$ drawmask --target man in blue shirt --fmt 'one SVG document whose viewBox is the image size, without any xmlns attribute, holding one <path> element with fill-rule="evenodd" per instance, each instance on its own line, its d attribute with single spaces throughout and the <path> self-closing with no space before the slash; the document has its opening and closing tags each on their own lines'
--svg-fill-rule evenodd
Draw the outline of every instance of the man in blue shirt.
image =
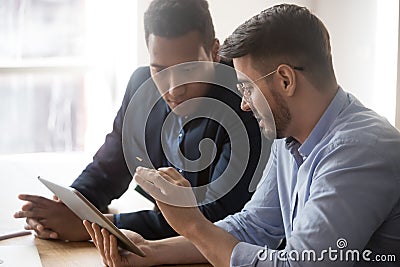
<svg viewBox="0 0 400 267">
<path fill-rule="evenodd" d="M 400 134 L 386 120 L 364 106 L 353 96 L 347 93 L 337 84 L 333 69 L 328 32 L 321 21 L 304 8 L 293 5 L 282 4 L 268 9 L 239 26 L 225 42 L 220 52 L 224 57 L 233 58 L 235 68 L 239 73 L 238 89 L 243 93 L 242 110 L 253 111 L 266 137 L 271 136 L 270 111 L 274 119 L 277 139 L 272 146 L 271 155 L 262 180 L 252 198 L 241 211 L 214 224 L 207 221 L 196 207 L 179 207 L 163 203 L 174 189 L 172 185 L 189 186 L 188 182 L 173 169 L 165 168 L 156 171 L 138 167 L 135 177 L 139 184 L 152 195 L 157 197 L 159 206 L 168 222 L 182 237 L 150 242 L 142 239 L 134 233 L 127 233 L 146 253 L 144 259 L 133 254 L 118 254 L 115 238 L 95 225 L 85 222 L 85 226 L 97 245 L 105 264 L 112 266 L 124 266 L 124 261 L 138 265 L 168 263 L 209 262 L 216 266 L 400 266 Z M 276 250 L 285 236 L 287 245 L 280 251 Z"/>
</svg>

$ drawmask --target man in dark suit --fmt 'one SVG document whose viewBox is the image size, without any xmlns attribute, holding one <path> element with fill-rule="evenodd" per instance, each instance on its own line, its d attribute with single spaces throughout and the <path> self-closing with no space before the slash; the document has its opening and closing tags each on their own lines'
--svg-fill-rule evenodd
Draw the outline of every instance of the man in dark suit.
<svg viewBox="0 0 400 267">
<path fill-rule="evenodd" d="M 240 210 L 250 198 L 249 186 L 253 177 L 260 177 L 267 156 L 261 154 L 262 140 L 257 122 L 250 114 L 240 110 L 240 97 L 227 88 L 203 82 L 193 82 L 176 86 L 174 73 L 169 73 L 168 68 L 183 63 L 196 61 L 209 62 L 219 62 L 218 50 L 219 43 L 215 36 L 212 21 L 206 0 L 154 0 L 144 15 L 145 35 L 150 57 L 150 67 L 143 67 L 136 70 L 131 77 L 120 109 L 115 119 L 112 132 L 108 134 L 105 141 L 96 154 L 93 160 L 72 185 L 103 212 L 107 212 L 107 207 L 113 199 L 119 198 L 127 189 L 137 166 L 144 163 L 134 160 L 134 154 L 156 168 L 167 166 L 173 167 L 189 180 L 193 187 L 204 187 L 197 196 L 202 213 L 211 221 L 217 221 Z M 20 199 L 27 201 L 20 211 L 15 213 L 16 218 L 27 218 L 27 229 L 35 230 L 38 237 L 69 240 L 85 240 L 90 239 L 80 220 L 61 202 L 30 195 L 19 195 Z M 178 235 L 168 224 L 161 213 L 156 209 L 124 214 L 106 215 L 120 228 L 130 229 L 149 239 L 157 239 Z M 199 98 L 212 99 L 224 104 L 239 117 L 239 122 L 235 122 L 218 108 L 201 101 L 186 106 L 181 104 Z M 227 192 L 221 192 L 221 182 L 211 185 L 218 178 L 237 180 Z M 234 150 L 232 138 L 238 138 L 246 144 L 248 158 L 242 156 L 246 151 Z M 236 81 L 234 70 L 223 79 L 234 88 Z M 203 140 L 213 140 L 214 146 L 202 150 Z M 239 135 L 241 125 L 245 131 L 248 142 Z M 188 167 L 188 163 L 197 161 L 198 165 L 194 169 Z M 170 121 L 165 129 L 161 129 L 167 117 Z M 197 73 L 197 69 L 186 69 L 187 73 Z M 152 200 L 139 186 L 138 191 Z M 214 75 L 218 75 L 218 66 L 214 71 Z M 202 115 L 194 116 L 201 109 Z M 203 169 L 204 162 L 208 163 Z"/>
</svg>

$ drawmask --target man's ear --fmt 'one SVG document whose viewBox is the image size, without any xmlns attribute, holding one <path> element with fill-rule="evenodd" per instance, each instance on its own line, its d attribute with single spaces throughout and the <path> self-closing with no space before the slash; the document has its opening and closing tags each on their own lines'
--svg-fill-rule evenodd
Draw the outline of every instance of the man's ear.
<svg viewBox="0 0 400 267">
<path fill-rule="evenodd" d="M 289 97 L 293 96 L 295 92 L 296 88 L 296 81 L 295 72 L 292 67 L 289 66 L 289 65 L 283 64 L 277 68 L 277 72 L 280 78 L 280 84 L 284 94 Z"/>
<path fill-rule="evenodd" d="M 214 62 L 220 62 L 220 57 L 218 53 L 219 52 L 220 44 L 218 39 L 216 38 L 215 37 L 211 52 L 212 54 L 212 58 Z"/>
</svg>

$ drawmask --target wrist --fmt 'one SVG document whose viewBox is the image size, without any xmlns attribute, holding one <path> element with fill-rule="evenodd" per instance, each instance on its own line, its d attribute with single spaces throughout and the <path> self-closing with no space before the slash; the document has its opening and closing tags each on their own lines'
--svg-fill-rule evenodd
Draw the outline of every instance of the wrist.
<svg viewBox="0 0 400 267">
<path fill-rule="evenodd" d="M 209 220 L 204 217 L 202 217 L 197 220 L 191 224 L 187 227 L 186 227 L 184 231 L 182 231 L 181 235 L 190 240 L 194 240 L 198 237 L 200 236 L 202 239 L 202 237 L 209 227 L 214 225 Z"/>
<path fill-rule="evenodd" d="M 166 264 L 171 263 L 170 260 L 168 252 L 166 254 L 166 250 L 167 252 L 169 246 L 165 244 L 163 240 L 155 240 L 153 241 L 148 241 L 147 240 L 149 249 L 146 253 L 146 257 L 150 260 L 146 263 L 149 263 L 149 266 L 159 266 Z"/>
<path fill-rule="evenodd" d="M 115 224 L 114 215 L 115 214 L 104 214 L 104 216 L 114 224 Z"/>
</svg>

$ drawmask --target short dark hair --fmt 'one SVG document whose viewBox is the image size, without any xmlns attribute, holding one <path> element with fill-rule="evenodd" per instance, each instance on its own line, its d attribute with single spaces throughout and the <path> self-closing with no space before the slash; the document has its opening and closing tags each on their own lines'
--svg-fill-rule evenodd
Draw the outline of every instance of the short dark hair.
<svg viewBox="0 0 400 267">
<path fill-rule="evenodd" d="M 318 83 L 322 82 L 328 78 L 334 77 L 329 34 L 322 22 L 306 8 L 290 4 L 280 4 L 267 9 L 247 21 L 238 27 L 224 42 L 220 51 L 220 55 L 227 58 L 238 58 L 246 55 L 250 55 L 256 64 L 255 69 L 265 68 L 267 61 L 275 65 L 281 63 L 285 63 L 303 67 L 308 75 L 312 76 L 313 80 Z"/>
<path fill-rule="evenodd" d="M 202 35 L 206 51 L 210 51 L 213 45 L 215 38 L 215 33 L 213 24 L 209 9 L 208 2 L 205 0 L 153 0 L 150 4 L 144 15 L 144 24 L 146 43 L 148 43 L 149 34 L 153 34 L 162 37 L 173 38 L 182 36 L 192 31 L 197 31 Z"/>
</svg>

